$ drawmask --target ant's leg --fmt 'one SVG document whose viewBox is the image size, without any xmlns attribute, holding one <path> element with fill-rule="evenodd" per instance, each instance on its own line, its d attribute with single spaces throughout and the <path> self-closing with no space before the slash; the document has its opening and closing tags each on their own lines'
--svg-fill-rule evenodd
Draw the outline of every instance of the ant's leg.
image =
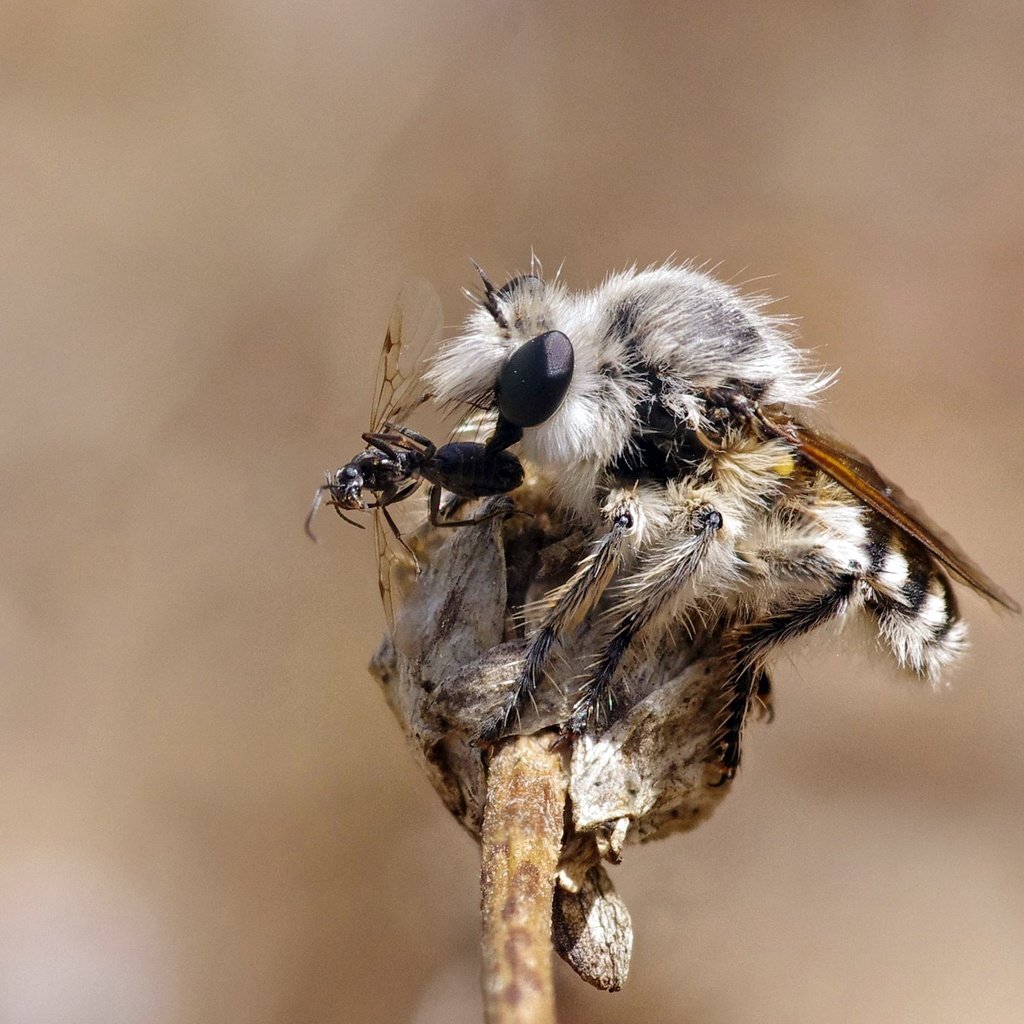
<svg viewBox="0 0 1024 1024">
<path fill-rule="evenodd" d="M 394 462 L 399 462 L 400 458 L 393 445 L 399 444 L 402 440 L 401 435 L 381 433 L 363 433 L 362 438 L 368 447 L 374 448 L 381 452 Z"/>
<path fill-rule="evenodd" d="M 649 551 L 628 579 L 618 587 L 620 615 L 593 671 L 582 689 L 571 716 L 563 728 L 564 735 L 581 735 L 605 706 L 611 707 L 614 680 L 620 664 L 636 637 L 673 604 L 673 600 L 686 585 L 708 554 L 722 525 L 722 515 L 708 504 L 695 509 L 678 529 L 667 534 L 658 545 Z"/>
<path fill-rule="evenodd" d="M 388 510 L 387 506 L 400 502 L 413 493 L 419 485 L 420 480 L 415 480 L 402 486 L 392 485 L 383 491 L 377 501 L 367 507 L 379 510 L 385 519 L 395 537 L 409 555 L 413 562 L 417 575 L 420 570 L 418 559 L 410 546 L 406 543 L 397 525 Z"/>
<path fill-rule="evenodd" d="M 634 493 L 625 496 L 617 495 L 615 501 L 606 505 L 605 514 L 611 521 L 610 529 L 597 541 L 572 577 L 563 585 L 544 597 L 543 602 L 549 609 L 541 625 L 531 638 L 524 654 L 524 660 L 514 687 L 500 709 L 485 722 L 478 737 L 481 742 L 491 742 L 501 734 L 512 717 L 534 693 L 542 678 L 545 667 L 553 647 L 565 633 L 576 628 L 597 604 L 620 567 L 627 552 L 635 543 L 639 516 Z"/>
<path fill-rule="evenodd" d="M 343 507 L 336 502 L 332 501 L 327 503 L 330 506 L 334 508 L 337 515 L 347 523 L 361 529 L 365 529 L 364 525 L 350 518 L 344 514 Z"/>
<path fill-rule="evenodd" d="M 398 527 L 388 510 L 385 504 L 378 504 L 377 507 L 382 514 L 396 538 L 411 558 L 417 575 L 420 573 L 420 567 L 419 562 L 413 550 L 406 542 L 402 536 Z"/>
<path fill-rule="evenodd" d="M 468 519 L 455 520 L 443 519 L 440 510 L 442 490 L 440 485 L 434 484 L 431 489 L 429 499 L 429 520 L 432 525 L 439 528 L 456 528 L 480 524 L 500 516 L 506 516 L 517 513 L 507 508 L 501 508 L 488 512 L 482 512 Z"/>
<path fill-rule="evenodd" d="M 412 441 L 420 445 L 424 448 L 424 454 L 426 458 L 431 458 L 436 451 L 436 446 L 427 437 L 411 428 L 390 423 L 384 425 L 389 437 L 401 437 Z"/>
<path fill-rule="evenodd" d="M 402 486 L 392 485 L 382 491 L 378 500 L 367 505 L 366 509 L 375 509 L 401 502 L 412 494 L 419 487 L 421 480 L 415 479 Z"/>
</svg>

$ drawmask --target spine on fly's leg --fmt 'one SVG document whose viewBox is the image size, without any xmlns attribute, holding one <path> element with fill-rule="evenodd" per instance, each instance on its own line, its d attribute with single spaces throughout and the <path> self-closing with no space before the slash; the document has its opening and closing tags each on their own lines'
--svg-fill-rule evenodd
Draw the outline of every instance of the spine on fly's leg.
<svg viewBox="0 0 1024 1024">
<path fill-rule="evenodd" d="M 613 683 L 618 668 L 627 650 L 636 636 L 656 614 L 657 609 L 653 606 L 642 611 L 630 612 L 620 623 L 604 647 L 598 666 L 592 673 L 582 689 L 581 694 L 563 731 L 569 735 L 582 735 L 591 722 L 599 719 L 606 701 L 610 712 Z"/>
</svg>

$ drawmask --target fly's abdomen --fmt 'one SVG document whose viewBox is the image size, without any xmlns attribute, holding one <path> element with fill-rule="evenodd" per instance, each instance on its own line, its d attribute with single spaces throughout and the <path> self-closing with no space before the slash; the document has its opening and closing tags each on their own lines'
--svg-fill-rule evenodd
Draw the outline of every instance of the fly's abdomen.
<svg viewBox="0 0 1024 1024">
<path fill-rule="evenodd" d="M 488 452 L 483 444 L 467 442 L 453 442 L 438 449 L 430 467 L 424 469 L 424 475 L 450 492 L 465 498 L 479 498 L 507 493 L 518 487 L 523 481 L 523 469 L 517 458 L 508 451 Z"/>
<path fill-rule="evenodd" d="M 924 547 L 888 521 L 879 517 L 872 525 L 871 566 L 867 578 L 872 591 L 867 603 L 878 624 L 881 637 L 890 648 L 899 664 L 933 680 L 937 679 L 943 667 L 960 655 L 966 649 L 966 627 L 960 615 L 950 579 Z"/>
</svg>

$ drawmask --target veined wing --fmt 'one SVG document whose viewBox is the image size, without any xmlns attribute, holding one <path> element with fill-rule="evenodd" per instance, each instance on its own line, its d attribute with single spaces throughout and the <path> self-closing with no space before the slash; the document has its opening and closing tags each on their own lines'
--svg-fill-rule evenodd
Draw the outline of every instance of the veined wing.
<svg viewBox="0 0 1024 1024">
<path fill-rule="evenodd" d="M 384 432 L 386 423 L 408 427 L 411 416 L 431 399 L 423 383 L 426 357 L 439 341 L 443 326 L 442 305 L 433 286 L 423 279 L 411 279 L 403 285 L 393 310 L 379 360 L 371 410 L 371 432 Z M 393 521 L 404 538 L 412 533 L 424 520 L 425 505 L 409 492 L 411 496 L 374 510 L 373 517 L 378 566 L 378 584 L 389 628 L 393 630 L 398 592 L 395 579 L 417 570 L 416 559 L 411 550 L 392 528 Z M 451 439 L 478 440 L 492 431 L 496 417 L 494 413 L 473 410 L 452 430 Z"/>
<path fill-rule="evenodd" d="M 371 409 L 370 429 L 377 433 L 387 421 L 402 424 L 413 410 L 428 400 L 423 384 L 424 357 L 426 353 L 440 338 L 443 325 L 443 315 L 440 299 L 431 285 L 423 279 L 411 279 L 403 285 L 393 310 L 379 360 Z"/>
<path fill-rule="evenodd" d="M 1010 610 L 1019 613 L 1020 605 L 985 573 L 980 568 L 947 533 L 935 525 L 912 499 L 879 472 L 867 458 L 845 443 L 788 418 L 759 410 L 756 418 L 770 433 L 792 444 L 804 458 L 925 547 L 931 554 L 965 584 Z"/>
<path fill-rule="evenodd" d="M 404 283 L 393 308 L 378 363 L 370 416 L 370 432 L 381 432 L 387 423 L 405 424 L 410 413 L 430 399 L 423 386 L 424 360 L 429 349 L 439 341 L 443 325 L 442 305 L 436 291 L 426 280 L 413 278 Z M 404 570 L 415 571 L 415 558 L 390 526 L 387 516 L 396 514 L 403 501 L 390 506 L 388 512 L 378 507 L 373 510 L 373 523 L 378 569 L 378 586 L 389 630 L 393 631 L 395 619 L 395 576 Z"/>
</svg>

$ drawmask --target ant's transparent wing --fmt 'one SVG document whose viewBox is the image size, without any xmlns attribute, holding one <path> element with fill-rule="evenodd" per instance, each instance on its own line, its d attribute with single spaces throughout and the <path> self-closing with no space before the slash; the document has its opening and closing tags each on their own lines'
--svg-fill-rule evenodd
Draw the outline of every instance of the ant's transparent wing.
<svg viewBox="0 0 1024 1024">
<path fill-rule="evenodd" d="M 393 634 L 395 621 L 392 578 L 395 567 L 395 561 L 398 556 L 388 538 L 389 529 L 379 509 L 373 516 L 373 525 L 376 547 L 378 571 L 378 582 L 381 599 L 385 614 L 388 631 Z"/>
<path fill-rule="evenodd" d="M 374 433 L 384 432 L 386 423 L 404 426 L 410 415 L 430 399 L 422 383 L 427 355 L 440 339 L 443 325 L 442 304 L 434 288 L 426 280 L 413 278 L 404 283 L 394 306 L 380 356 L 371 407 L 370 430 Z M 402 538 L 414 530 L 416 523 L 413 506 L 417 508 L 422 521 L 422 504 L 410 491 L 410 498 L 391 503 L 386 511 L 377 507 L 372 514 L 377 557 L 379 590 L 389 630 L 393 630 L 400 580 L 416 568 L 415 558 Z M 403 537 L 397 536 L 392 522 Z"/>
<path fill-rule="evenodd" d="M 385 423 L 407 426 L 413 413 L 432 399 L 422 380 L 429 356 L 436 350 L 443 328 L 443 314 L 441 302 L 433 286 L 426 279 L 412 278 L 404 284 L 394 307 L 379 361 L 370 420 L 372 432 L 382 431 Z M 445 418 L 454 411 L 462 416 L 448 435 L 448 441 L 482 441 L 492 433 L 497 417 L 494 411 L 474 409 L 462 403 L 446 402 L 443 408 L 433 410 L 435 416 L 440 413 Z M 431 429 L 428 434 L 437 437 Z"/>
<path fill-rule="evenodd" d="M 425 279 L 411 279 L 403 285 L 392 313 L 379 361 L 371 409 L 370 428 L 372 432 L 380 432 L 385 423 L 397 423 L 403 425 L 410 414 L 431 397 L 425 392 L 423 381 L 426 354 L 439 341 L 443 326 L 442 306 L 436 291 Z"/>
<path fill-rule="evenodd" d="M 424 279 L 412 279 L 404 284 L 394 307 L 379 361 L 371 413 L 371 433 L 386 432 L 386 426 L 411 426 L 410 419 L 417 411 L 434 425 L 423 425 L 426 435 L 436 439 L 440 433 L 439 410 L 423 408 L 431 399 L 423 380 L 427 359 L 439 342 L 443 327 L 442 305 L 434 288 Z M 419 546 L 416 534 L 426 522 L 426 503 L 423 488 L 413 495 L 414 486 L 407 496 L 375 510 L 373 518 L 377 552 L 379 589 L 389 628 L 393 630 L 396 610 L 404 588 L 419 568 L 412 548 Z M 496 414 L 470 410 L 469 414 L 455 427 L 450 439 L 466 441 L 482 441 L 493 432 Z"/>
<path fill-rule="evenodd" d="M 405 498 L 384 508 L 374 509 L 373 522 L 377 558 L 379 590 L 389 632 L 394 632 L 395 614 L 410 583 L 420 570 L 416 553 L 421 541 L 420 535 L 426 521 L 426 493 L 414 482 Z"/>
</svg>

